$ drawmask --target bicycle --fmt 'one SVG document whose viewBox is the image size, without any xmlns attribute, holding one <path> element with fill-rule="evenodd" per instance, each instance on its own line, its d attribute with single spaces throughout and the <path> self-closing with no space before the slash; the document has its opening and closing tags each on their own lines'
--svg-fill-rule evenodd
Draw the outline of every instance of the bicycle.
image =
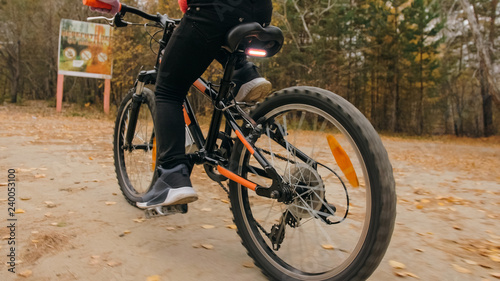
<svg viewBox="0 0 500 281">
<path fill-rule="evenodd" d="M 396 201 L 394 177 L 387 153 L 378 135 L 367 119 L 352 105 L 341 97 L 326 90 L 313 87 L 299 86 L 287 88 L 274 93 L 248 113 L 243 109 L 251 104 L 233 102 L 231 77 L 237 54 L 244 52 L 250 56 L 271 57 L 280 51 L 284 39 L 280 29 L 273 26 L 263 27 L 256 23 L 244 23 L 233 28 L 227 35 L 227 43 L 223 48 L 230 54 L 218 89 L 200 77 L 193 85 L 197 90 L 211 99 L 214 109 L 208 133 L 204 136 L 188 99 L 184 103 L 184 114 L 186 126 L 186 151 L 192 164 L 203 165 L 208 176 L 219 184 L 228 194 L 235 224 L 243 245 L 258 267 L 271 279 L 284 280 L 363 280 L 370 276 L 383 258 L 394 228 Z M 105 19 L 111 26 L 122 27 L 133 24 L 123 20 L 126 13 L 132 13 L 150 21 L 146 26 L 156 26 L 163 31 L 154 69 L 140 72 L 134 86 L 123 100 L 118 110 L 115 126 L 113 145 L 116 172 L 121 191 L 132 206 L 155 182 L 156 149 L 153 117 L 155 110 L 154 95 L 145 85 L 154 84 L 162 53 L 173 31 L 180 21 L 161 14 L 153 15 L 122 4 L 121 10 L 114 18 L 94 17 L 88 20 Z M 187 212 L 187 204 L 146 210 L 147 217 L 161 216 Z M 227 181 L 229 190 L 222 184 Z"/>
</svg>

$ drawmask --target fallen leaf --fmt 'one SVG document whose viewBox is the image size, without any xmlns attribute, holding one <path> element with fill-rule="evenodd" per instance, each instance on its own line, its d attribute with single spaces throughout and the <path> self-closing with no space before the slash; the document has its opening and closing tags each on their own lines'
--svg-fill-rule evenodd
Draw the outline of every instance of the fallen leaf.
<svg viewBox="0 0 500 281">
<path fill-rule="evenodd" d="M 132 232 L 130 230 L 126 230 L 122 232 L 125 234 L 129 234 Z"/>
<path fill-rule="evenodd" d="M 88 157 L 89 160 L 93 160 L 93 158 L 92 157 Z"/>
<path fill-rule="evenodd" d="M 113 205 L 117 203 L 112 201 L 108 201 L 104 203 L 107 205 Z"/>
<path fill-rule="evenodd" d="M 423 199 L 419 201 L 421 202 L 419 203 L 425 203 L 423 204 L 428 203 L 431 201 L 427 199 Z"/>
<path fill-rule="evenodd" d="M 1 184 L 0 182 L 0 186 L 6 186 L 9 184 L 6 182 L 2 182 Z"/>
<path fill-rule="evenodd" d="M 462 228 L 460 226 L 456 225 L 454 225 L 453 228 L 457 230 L 462 230 Z"/>
<path fill-rule="evenodd" d="M 253 262 L 251 261 L 246 261 L 248 262 L 244 262 L 243 265 L 242 263 L 243 267 L 250 268 L 254 268 L 255 266 Z"/>
<path fill-rule="evenodd" d="M 57 206 L 56 204 L 55 204 L 51 201 L 46 201 L 44 202 L 46 205 L 46 207 L 51 208 L 53 208 Z"/>
<path fill-rule="evenodd" d="M 210 244 L 201 244 L 201 248 L 202 247 L 206 249 L 210 250 L 214 248 L 214 246 Z"/>
<path fill-rule="evenodd" d="M 233 230 L 238 228 L 237 227 L 237 226 L 233 224 L 229 225 L 226 225 L 226 228 L 233 229 Z"/>
<path fill-rule="evenodd" d="M 334 246 L 329 244 L 323 244 L 322 247 L 327 250 L 334 250 Z"/>
<path fill-rule="evenodd" d="M 17 274 L 22 277 L 26 277 L 26 278 L 31 276 L 32 275 L 32 271 L 30 270 L 26 270 Z"/>
<path fill-rule="evenodd" d="M 20 199 L 26 201 L 26 200 L 30 200 L 32 198 L 30 197 L 20 197 Z"/>
<path fill-rule="evenodd" d="M 418 279 L 420 279 L 420 277 L 410 272 L 406 271 L 395 271 L 394 274 L 399 277 L 412 277 Z"/>
<path fill-rule="evenodd" d="M 417 204 L 416 207 L 418 209 L 423 209 L 424 208 L 423 205 L 419 204 Z"/>
<path fill-rule="evenodd" d="M 474 261 L 465 259 L 463 261 L 468 264 L 471 265 L 478 265 L 478 263 Z"/>
<path fill-rule="evenodd" d="M 490 275 L 496 278 L 500 279 L 500 273 L 494 272 L 496 273 L 490 273 Z"/>
<path fill-rule="evenodd" d="M 148 276 L 146 281 L 160 281 L 160 276 L 158 275 L 151 275 L 153 276 Z"/>
<path fill-rule="evenodd" d="M 106 264 L 111 267 L 115 267 L 121 265 L 121 262 L 113 261 L 111 261 Z"/>
<path fill-rule="evenodd" d="M 419 252 L 424 252 L 425 250 L 424 249 L 416 248 L 415 250 Z"/>
<path fill-rule="evenodd" d="M 402 263 L 392 260 L 389 260 L 389 262 L 390 266 L 394 268 L 395 269 L 405 269 L 406 267 L 406 265 Z"/>
<path fill-rule="evenodd" d="M 134 222 L 141 223 L 145 221 L 147 219 L 140 217 L 142 218 L 139 218 L 133 219 Z"/>
<path fill-rule="evenodd" d="M 500 262 L 500 254 L 495 254 L 497 255 L 489 255 L 489 257 L 492 261 L 496 262 Z"/>
<path fill-rule="evenodd" d="M 465 268 L 455 264 L 452 264 L 453 268 L 458 272 L 468 274 L 472 273 L 471 272 L 471 271 Z"/>
<path fill-rule="evenodd" d="M 59 224 L 55 222 L 54 222 L 50 224 L 53 226 L 57 226 Z"/>
<path fill-rule="evenodd" d="M 177 228 L 173 227 L 166 227 L 166 230 L 171 231 L 175 230 Z"/>
<path fill-rule="evenodd" d="M 25 213 L 25 210 L 21 209 L 16 209 L 15 213 L 18 214 Z"/>
<path fill-rule="evenodd" d="M 34 239 L 30 241 L 33 243 L 39 243 L 39 240 L 36 240 Z"/>
<path fill-rule="evenodd" d="M 207 229 L 212 229 L 216 227 L 212 225 L 211 225 L 202 225 L 202 228 Z"/>
</svg>

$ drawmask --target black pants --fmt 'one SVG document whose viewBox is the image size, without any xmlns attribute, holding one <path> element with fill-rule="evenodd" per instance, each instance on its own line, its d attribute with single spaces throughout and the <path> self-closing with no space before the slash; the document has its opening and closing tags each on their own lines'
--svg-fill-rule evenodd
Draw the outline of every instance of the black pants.
<svg viewBox="0 0 500 281">
<path fill-rule="evenodd" d="M 156 130 L 158 164 L 165 168 L 171 168 L 181 163 L 189 164 L 185 154 L 185 141 L 184 120 L 182 110 L 182 105 L 189 89 L 196 79 L 200 77 L 218 54 L 228 31 L 233 27 L 243 22 L 258 22 L 263 25 L 270 24 L 272 9 L 272 0 L 190 0 L 189 8 L 179 25 L 174 32 L 166 48 L 159 71 L 155 93 L 156 101 L 155 132 Z"/>
</svg>

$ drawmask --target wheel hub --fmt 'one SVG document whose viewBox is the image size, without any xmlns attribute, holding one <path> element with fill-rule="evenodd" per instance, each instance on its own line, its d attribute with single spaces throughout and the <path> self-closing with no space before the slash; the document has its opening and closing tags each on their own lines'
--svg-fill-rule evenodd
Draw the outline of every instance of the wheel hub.
<svg viewBox="0 0 500 281">
<path fill-rule="evenodd" d="M 290 172 L 283 177 L 290 183 L 290 187 L 294 192 L 294 198 L 288 208 L 289 211 L 297 218 L 308 218 L 313 216 L 313 210 L 316 211 L 320 210 L 322 206 L 322 201 L 325 195 L 325 191 L 323 182 L 317 171 L 309 165 L 300 163 L 296 163 L 290 170 Z"/>
</svg>

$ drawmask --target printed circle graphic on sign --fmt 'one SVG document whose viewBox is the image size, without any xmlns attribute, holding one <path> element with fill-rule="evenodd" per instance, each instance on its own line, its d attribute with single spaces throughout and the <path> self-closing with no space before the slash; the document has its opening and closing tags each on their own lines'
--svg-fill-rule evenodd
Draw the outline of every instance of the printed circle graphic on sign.
<svg viewBox="0 0 500 281">
<path fill-rule="evenodd" d="M 82 60 L 87 61 L 91 59 L 92 58 L 92 54 L 89 49 L 84 49 L 84 50 L 80 52 L 80 56 Z"/>
<path fill-rule="evenodd" d="M 71 47 L 68 47 L 64 49 L 63 53 L 66 58 L 70 60 L 74 59 L 76 56 L 76 51 L 75 49 Z"/>
<path fill-rule="evenodd" d="M 101 52 L 100 54 L 99 52 L 98 59 L 100 62 L 104 62 L 107 61 L 108 57 L 106 54 Z"/>
</svg>

